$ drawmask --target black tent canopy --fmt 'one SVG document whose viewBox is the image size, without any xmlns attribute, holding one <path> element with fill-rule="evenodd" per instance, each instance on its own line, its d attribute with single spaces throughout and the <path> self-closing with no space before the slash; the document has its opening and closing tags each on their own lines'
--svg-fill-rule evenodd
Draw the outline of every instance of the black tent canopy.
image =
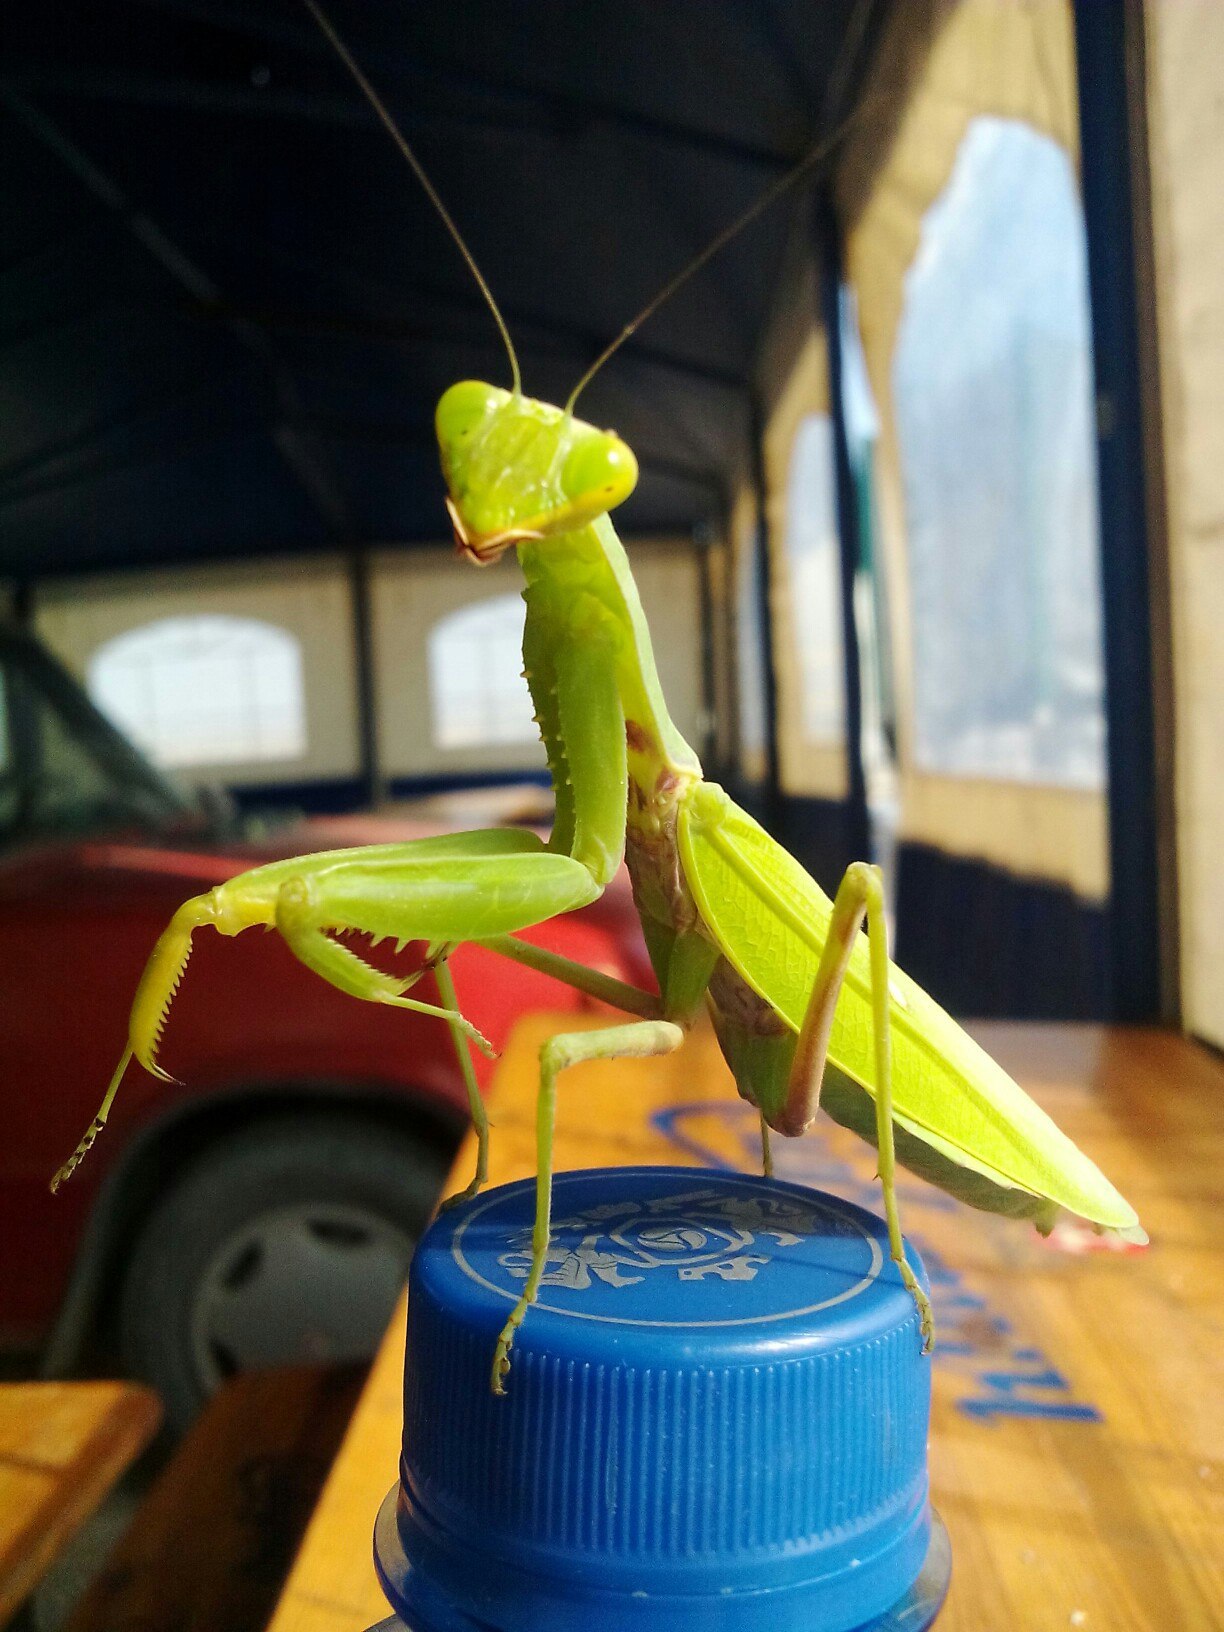
<svg viewBox="0 0 1224 1632">
<path fill-rule="evenodd" d="M 294 0 L 57 0 L 7 10 L 2 72 L 4 247 L 0 268 L 0 571 L 10 577 L 435 539 L 445 534 L 432 432 L 432 405 L 448 383 L 467 374 L 509 379 L 496 331 L 464 266 L 407 168 L 303 7 Z M 566 0 L 331 0 L 334 21 L 393 110 L 468 239 L 511 324 L 529 393 L 559 401 L 599 349 L 666 280 L 843 114 L 878 33 L 883 0 L 626 0 L 615 6 Z M 624 514 L 629 531 L 685 530 L 718 513 L 749 433 L 752 367 L 782 253 L 789 213 L 784 205 L 759 220 L 634 337 L 583 398 L 583 414 L 620 430 L 640 455 L 643 482 Z"/>
</svg>

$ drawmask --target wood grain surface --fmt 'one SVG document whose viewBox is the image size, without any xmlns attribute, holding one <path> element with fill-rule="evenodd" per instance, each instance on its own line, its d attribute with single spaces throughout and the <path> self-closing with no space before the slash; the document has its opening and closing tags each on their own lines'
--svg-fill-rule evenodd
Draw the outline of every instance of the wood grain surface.
<svg viewBox="0 0 1224 1632">
<path fill-rule="evenodd" d="M 365 1375 L 364 1365 L 275 1367 L 240 1373 L 219 1388 L 158 1477 L 117 1546 L 74 1607 L 60 1632 L 251 1632 L 264 1624 L 276 1603 L 326 1475 L 351 1418 Z"/>
<path fill-rule="evenodd" d="M 1221 1271 L 1224 1177 L 1224 1066 L 1203 1049 L 1169 1033 L 1084 1027 L 991 1024 L 973 1028 L 982 1041 L 1101 1166 L 1137 1208 L 1153 1242 L 1148 1250 L 1114 1250 L 1075 1226 L 1062 1227 L 1045 1243 L 1029 1227 L 975 1213 L 912 1179 L 901 1188 L 902 1222 L 928 1263 L 938 1326 L 931 1446 L 932 1496 L 953 1537 L 953 1582 L 938 1632 L 1197 1632 L 1224 1627 L 1224 1281 Z M 673 1057 L 580 1066 L 561 1080 L 557 1169 L 638 1162 L 757 1166 L 756 1113 L 738 1100 L 710 1032 L 703 1026 Z M 373 1515 L 397 1475 L 404 1309 L 400 1303 L 271 1625 L 272 1632 L 359 1632 L 388 1613 L 370 1563 Z M 493 1183 L 532 1173 L 537 1049 L 558 1022 L 535 1015 L 520 1024 L 500 1066 L 493 1094 Z M 878 1208 L 872 1151 L 822 1118 L 818 1133 L 775 1144 L 778 1176 L 826 1188 Z M 465 1146 L 453 1182 L 466 1181 L 473 1156 Z"/>
<path fill-rule="evenodd" d="M 152 1390 L 130 1383 L 90 1382 L 82 1383 L 20 1383 L 0 1385 L 0 1624 L 4 1623 L 31 1592 L 64 1545 L 153 1436 L 162 1417 L 159 1402 Z"/>
</svg>

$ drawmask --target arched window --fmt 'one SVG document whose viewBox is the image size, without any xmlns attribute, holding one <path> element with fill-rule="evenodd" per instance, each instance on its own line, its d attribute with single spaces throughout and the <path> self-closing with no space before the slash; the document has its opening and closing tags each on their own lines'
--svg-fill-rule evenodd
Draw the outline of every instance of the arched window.
<svg viewBox="0 0 1224 1632">
<path fill-rule="evenodd" d="M 1091 339 L 1082 208 L 1072 164 L 1058 143 L 1018 121 L 981 116 L 968 127 L 946 189 L 925 215 L 919 249 L 907 278 L 894 365 L 895 407 L 903 477 L 913 629 L 915 762 L 931 771 L 1091 788 L 1103 787 L 1105 736 Z"/>
<path fill-rule="evenodd" d="M 434 742 L 439 748 L 456 749 L 530 743 L 538 738 L 530 695 L 522 673 L 522 644 L 525 609 L 521 596 L 512 592 L 469 605 L 437 621 L 428 636 L 428 663 Z"/>
<path fill-rule="evenodd" d="M 840 602 L 840 562 L 837 532 L 832 428 L 828 414 L 809 414 L 800 421 L 792 446 L 787 483 L 785 549 L 788 571 L 788 590 L 800 685 L 800 723 L 804 741 L 814 744 L 840 744 L 844 733 L 844 685 Z"/>
<path fill-rule="evenodd" d="M 98 648 L 88 665 L 87 686 L 93 701 L 161 765 L 198 767 L 284 760 L 302 757 L 307 746 L 301 656 L 298 640 L 287 630 L 258 620 L 218 615 L 165 617 L 119 635 Z"/>
</svg>

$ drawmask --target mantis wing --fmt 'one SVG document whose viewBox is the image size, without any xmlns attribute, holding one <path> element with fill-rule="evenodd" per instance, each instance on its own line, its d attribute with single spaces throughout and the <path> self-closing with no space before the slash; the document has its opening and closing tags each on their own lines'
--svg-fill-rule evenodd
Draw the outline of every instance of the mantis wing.
<svg viewBox="0 0 1224 1632">
<path fill-rule="evenodd" d="M 904 1137 L 898 1139 L 898 1159 L 968 1202 L 997 1211 L 1028 1213 L 1048 1229 L 1053 1210 L 1024 1204 L 1015 1190 L 1053 1202 L 1102 1227 L 1137 1233 L 1137 1215 L 1097 1168 L 984 1050 L 903 971 L 889 963 L 895 1121 Z M 679 833 L 683 870 L 708 930 L 739 975 L 798 1035 L 832 912 L 831 901 L 798 863 L 718 787 L 703 783 L 695 786 L 680 812 Z M 834 1071 L 873 1095 L 875 1066 L 867 937 L 859 935 L 837 1004 L 828 1057 Z M 873 1126 L 860 1094 L 844 1093 L 832 1074 L 822 1103 L 836 1119 L 865 1134 Z M 1014 1193 L 1009 1202 L 992 1194 L 997 1186 Z"/>
</svg>

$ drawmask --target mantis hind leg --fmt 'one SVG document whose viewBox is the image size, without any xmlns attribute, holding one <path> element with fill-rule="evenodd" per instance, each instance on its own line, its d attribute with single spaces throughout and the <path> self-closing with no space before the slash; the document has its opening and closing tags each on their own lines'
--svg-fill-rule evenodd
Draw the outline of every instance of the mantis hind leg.
<svg viewBox="0 0 1224 1632">
<path fill-rule="evenodd" d="M 878 1164 L 891 1257 L 918 1309 L 924 1354 L 933 1346 L 934 1328 L 930 1303 L 906 1258 L 896 1196 L 896 1165 L 892 1108 L 891 1042 L 889 1016 L 889 962 L 883 888 L 880 870 L 865 863 L 853 863 L 846 872 L 835 898 L 827 937 L 803 1021 L 788 1085 L 785 1132 L 800 1132 L 817 1109 L 837 999 L 864 916 L 867 922 L 871 977 L 872 1023 L 875 1054 L 875 1105 Z"/>
<path fill-rule="evenodd" d="M 519 1327 L 537 1296 L 545 1267 L 550 1237 L 553 1142 L 558 1078 L 561 1072 L 581 1062 L 662 1055 L 677 1049 L 686 1036 L 682 1026 L 663 1020 L 637 1022 L 604 1030 L 558 1034 L 547 1041 L 541 1050 L 537 1118 L 536 1208 L 532 1239 L 532 1256 L 524 1290 L 505 1324 L 496 1344 L 491 1375 L 492 1393 L 504 1395 L 504 1381 L 510 1367 L 509 1354 Z"/>
</svg>

